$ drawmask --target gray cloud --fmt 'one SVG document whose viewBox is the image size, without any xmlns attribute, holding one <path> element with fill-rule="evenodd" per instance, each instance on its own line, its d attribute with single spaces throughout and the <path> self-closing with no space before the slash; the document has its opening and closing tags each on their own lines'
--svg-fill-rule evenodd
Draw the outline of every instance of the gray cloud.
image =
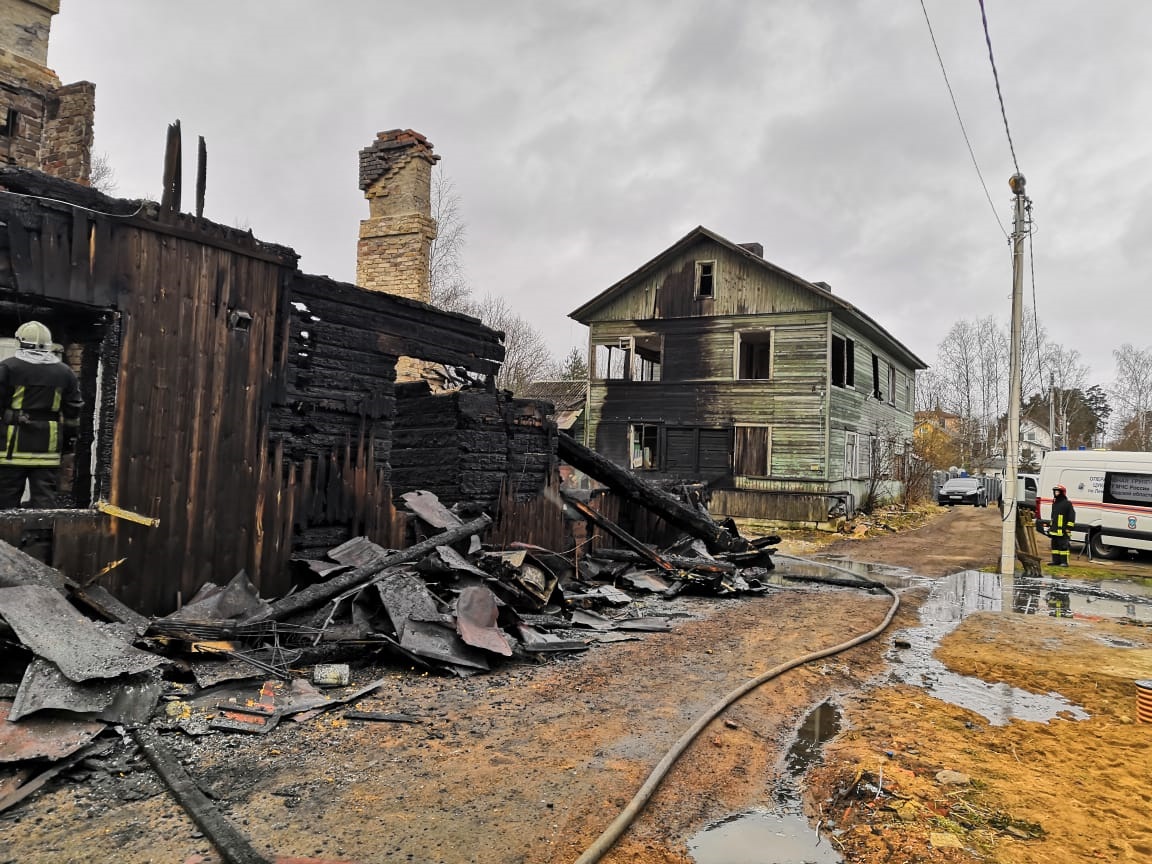
<svg viewBox="0 0 1152 864">
<path fill-rule="evenodd" d="M 356 187 L 356 154 L 380 129 L 412 126 L 430 137 L 460 194 L 470 233 L 465 265 L 477 290 L 502 293 L 545 332 L 559 354 L 584 336 L 565 314 L 701 223 L 739 242 L 758 239 L 775 262 L 808 278 L 826 280 L 928 359 L 954 319 L 1008 313 L 1009 253 L 964 148 L 918 5 L 865 0 L 828 4 L 725 2 L 448 2 L 425 6 L 352 0 L 320 7 L 302 0 L 205 0 L 191 5 L 136 0 L 66 1 L 55 23 L 50 59 L 64 79 L 97 82 L 97 149 L 108 153 L 124 194 L 158 194 L 164 126 L 179 116 L 188 136 L 206 135 L 210 154 L 208 215 L 223 222 L 247 221 L 259 237 L 295 246 L 305 269 L 351 279 L 358 221 L 367 209 Z M 1051 337 L 1083 352 L 1099 382 L 1111 378 L 1111 348 L 1126 341 L 1145 346 L 1150 231 L 1152 59 L 1143 42 L 1152 28 L 1152 7 L 1133 3 L 1089 6 L 1069 0 L 1024 0 L 989 6 L 990 23 L 1018 154 L 1036 204 L 1037 303 Z M 1011 165 L 976 5 L 928 0 L 941 50 L 1000 219 L 1008 222 Z"/>
</svg>

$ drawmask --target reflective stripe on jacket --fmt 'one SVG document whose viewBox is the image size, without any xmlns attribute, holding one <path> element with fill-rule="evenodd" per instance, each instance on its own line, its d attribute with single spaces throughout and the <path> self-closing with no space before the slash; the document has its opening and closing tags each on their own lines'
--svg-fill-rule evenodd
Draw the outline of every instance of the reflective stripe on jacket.
<svg viewBox="0 0 1152 864">
<path fill-rule="evenodd" d="M 1054 499 L 1049 527 L 1049 536 L 1060 537 L 1070 533 L 1075 524 L 1075 509 L 1066 496 L 1061 496 Z"/>
<path fill-rule="evenodd" d="M 80 411 L 83 404 L 76 376 L 64 362 L 46 363 L 30 363 L 18 357 L 12 357 L 0 362 L 0 406 L 3 410 L 0 440 L 0 466 L 47 467 L 60 465 L 62 451 L 74 441 L 78 432 Z"/>
</svg>

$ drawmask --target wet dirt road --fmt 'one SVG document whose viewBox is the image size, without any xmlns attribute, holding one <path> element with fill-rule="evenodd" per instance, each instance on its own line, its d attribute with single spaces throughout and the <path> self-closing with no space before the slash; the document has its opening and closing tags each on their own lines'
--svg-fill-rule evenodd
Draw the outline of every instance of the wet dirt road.
<svg viewBox="0 0 1152 864">
<path fill-rule="evenodd" d="M 889 598 L 852 589 L 784 590 L 767 597 L 729 601 L 683 599 L 684 608 L 702 617 L 676 620 L 672 633 L 645 634 L 642 641 L 600 646 L 574 660 L 527 666 L 464 680 L 396 673 L 379 695 L 360 704 L 363 709 L 421 714 L 423 725 L 361 724 L 328 715 L 306 724 L 285 723 L 267 736 L 214 735 L 194 742 L 177 733 L 168 737 L 200 784 L 260 850 L 281 855 L 311 855 L 358 862 L 571 862 L 618 814 L 668 747 L 703 710 L 732 688 L 786 659 L 840 642 L 877 624 L 889 606 Z M 883 638 L 777 679 L 741 701 L 707 729 L 681 761 L 634 826 L 605 862 L 686 862 L 686 839 L 711 820 L 771 800 L 772 774 L 805 712 L 828 696 L 852 691 L 882 670 Z M 217 859 L 186 815 L 139 770 L 122 776 L 59 785 L 0 820 L 0 860 L 39 862 L 114 860 L 125 864 Z M 357 679 L 372 678 L 378 670 L 360 670 Z"/>
<path fill-rule="evenodd" d="M 421 714 L 422 725 L 359 724 L 332 714 L 304 724 L 285 723 L 266 737 L 168 735 L 189 770 L 240 830 L 268 855 L 305 855 L 356 862 L 571 862 L 617 815 L 671 743 L 707 706 L 741 682 L 782 661 L 868 630 L 884 615 L 888 599 L 849 589 L 797 590 L 737 601 L 684 599 L 673 632 L 595 648 L 581 657 L 466 679 L 433 678 L 397 669 L 364 710 Z M 940 654 L 961 671 L 1043 692 L 1056 686 L 1093 715 L 1091 721 L 996 726 L 912 687 L 884 685 L 891 635 L 788 674 L 746 697 L 706 729 L 605 862 L 689 862 L 688 840 L 710 822 L 750 808 L 773 805 L 781 761 L 799 723 L 813 706 L 833 696 L 844 705 L 846 731 L 828 746 L 825 764 L 811 773 L 810 813 L 835 832 L 830 840 L 847 861 L 1016 861 L 1148 860 L 1149 734 L 1131 721 L 1130 679 L 1152 660 L 1145 629 L 1046 618 L 996 615 L 969 619 L 947 638 Z M 218 859 L 193 824 L 144 769 L 59 784 L 0 819 L 0 861 L 214 862 Z M 918 530 L 874 540 L 844 541 L 824 550 L 856 560 L 908 566 L 930 576 L 995 562 L 999 552 L 999 514 L 992 508 L 946 511 Z M 955 794 L 932 780 L 939 769 L 966 771 L 979 783 L 979 795 L 966 806 L 1044 827 L 1043 838 L 1019 839 L 985 827 L 967 834 L 947 806 Z M 880 771 L 886 788 L 918 804 L 898 812 L 843 800 L 838 791 Z M 914 627 L 923 590 L 907 599 L 894 629 Z M 945 833 L 955 833 L 961 849 L 933 845 Z M 358 682 L 389 672 L 363 668 Z"/>
</svg>

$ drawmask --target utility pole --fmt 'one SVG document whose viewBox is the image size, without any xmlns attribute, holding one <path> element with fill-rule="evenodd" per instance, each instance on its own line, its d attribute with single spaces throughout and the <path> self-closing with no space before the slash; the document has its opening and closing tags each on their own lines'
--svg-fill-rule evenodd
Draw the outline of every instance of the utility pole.
<svg viewBox="0 0 1152 864">
<path fill-rule="evenodd" d="M 1023 253 L 1026 203 L 1024 175 L 1017 173 L 1010 178 L 1009 184 L 1014 196 L 1014 225 L 1011 239 L 1013 271 L 1010 374 L 1004 481 L 1000 572 L 1001 576 L 1013 576 L 1015 568 L 1015 539 L 1017 515 L 1017 481 L 1019 454 L 1019 436 L 1022 377 L 1021 345 L 1023 296 Z"/>
<path fill-rule="evenodd" d="M 1055 395 L 1054 374 L 1050 372 L 1049 385 L 1050 383 L 1049 394 L 1050 407 L 1049 414 L 1049 424 L 1050 442 L 1052 450 L 1057 449 L 1056 442 L 1055 411 Z"/>
</svg>

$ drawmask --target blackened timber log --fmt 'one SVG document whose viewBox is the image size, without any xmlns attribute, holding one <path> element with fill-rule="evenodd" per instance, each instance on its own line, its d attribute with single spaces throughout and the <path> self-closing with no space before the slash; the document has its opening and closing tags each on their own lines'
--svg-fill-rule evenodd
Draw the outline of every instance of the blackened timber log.
<svg viewBox="0 0 1152 864">
<path fill-rule="evenodd" d="M 435 550 L 436 546 L 451 545 L 479 533 L 491 524 L 491 518 L 485 514 L 469 522 L 427 539 L 406 549 L 388 554 L 378 554 L 360 567 L 321 583 L 316 584 L 276 601 L 264 612 L 246 619 L 243 623 L 250 624 L 270 619 L 279 620 L 315 607 L 350 589 L 370 583 L 373 578 L 388 568 L 419 559 Z"/>
<path fill-rule="evenodd" d="M 222 859 L 229 864 L 269 864 L 269 859 L 258 853 L 245 837 L 230 823 L 184 769 L 179 760 L 154 731 L 144 725 L 132 729 L 131 734 L 153 770 L 160 776 L 176 800 L 181 805 L 221 854 Z"/>
<path fill-rule="evenodd" d="M 670 494 L 643 480 L 597 453 L 581 445 L 570 436 L 562 434 L 557 436 L 558 454 L 564 461 L 632 501 L 636 502 L 677 528 L 705 541 L 712 552 L 742 551 L 748 548 L 748 540 L 734 535 L 705 515 L 686 505 Z"/>
<path fill-rule="evenodd" d="M 693 572 L 714 573 L 731 573 L 737 571 L 737 566 L 728 562 L 709 559 L 701 559 L 663 554 L 661 557 L 677 569 Z M 586 557 L 633 563 L 640 563 L 648 560 L 645 556 L 633 551 L 614 549 L 598 549 L 593 552 L 587 554 Z"/>
<path fill-rule="evenodd" d="M 566 503 L 574 508 L 586 518 L 618 539 L 632 549 L 637 556 L 652 564 L 665 572 L 672 572 L 674 568 L 670 563 L 613 522 L 581 502 L 568 496 L 564 496 Z"/>
</svg>

